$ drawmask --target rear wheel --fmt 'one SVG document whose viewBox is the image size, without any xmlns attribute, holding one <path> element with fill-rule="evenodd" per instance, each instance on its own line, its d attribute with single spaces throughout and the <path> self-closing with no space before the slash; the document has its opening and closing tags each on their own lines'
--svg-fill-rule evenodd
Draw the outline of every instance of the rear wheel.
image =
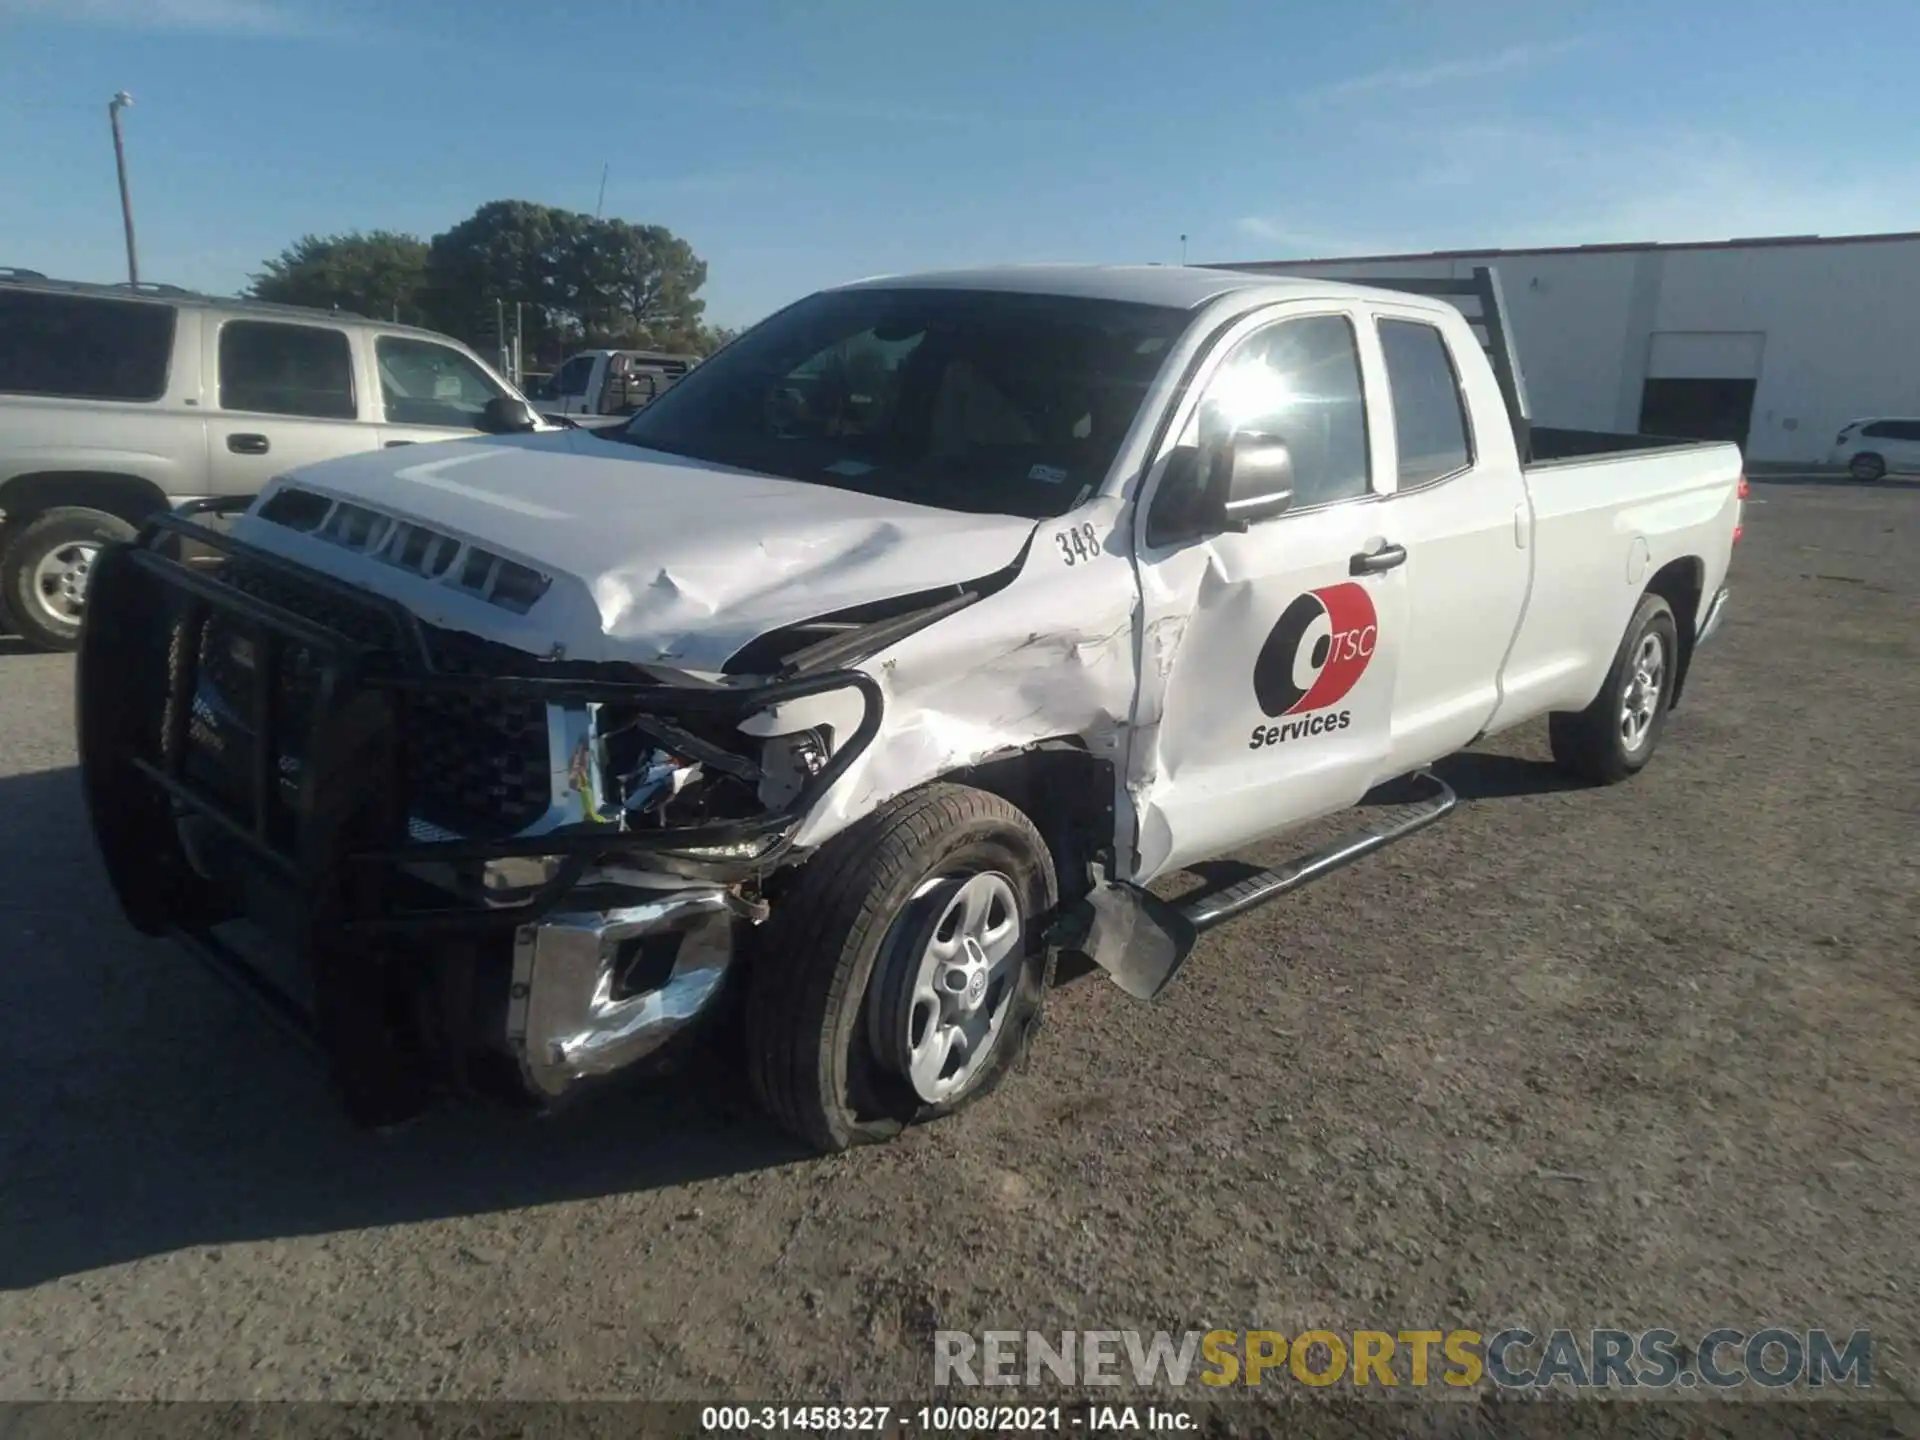
<svg viewBox="0 0 1920 1440">
<path fill-rule="evenodd" d="M 890 1138 L 908 1124 L 949 1114 L 991 1091 L 1023 1052 L 1043 1001 L 1049 953 L 1037 934 L 1056 901 L 1056 877 L 1046 845 L 1024 813 L 994 794 L 943 782 L 909 794 L 830 841 L 803 869 L 762 934 L 747 1000 L 746 1033 L 751 1081 L 760 1103 L 782 1126 L 823 1153 Z"/>
<path fill-rule="evenodd" d="M 71 651 L 77 648 L 88 585 L 99 554 L 108 543 L 133 539 L 136 528 L 115 515 L 80 507 L 62 507 L 46 511 L 10 533 L 0 559 L 0 591 L 5 597 L 7 610 L 24 638 L 43 649 Z"/>
<path fill-rule="evenodd" d="M 1854 456 L 1849 464 L 1849 472 L 1856 479 L 1868 482 L 1878 481 L 1885 476 L 1887 469 L 1883 456 L 1872 453 L 1862 453 Z"/>
<path fill-rule="evenodd" d="M 1549 741 L 1555 763 L 1565 772 L 1594 783 L 1613 784 L 1631 777 L 1646 765 L 1657 746 L 1671 701 L 1679 651 L 1677 626 L 1670 604 L 1658 594 L 1647 594 L 1637 606 L 1609 674 L 1596 699 L 1582 712 L 1557 712 L 1549 717 Z"/>
</svg>

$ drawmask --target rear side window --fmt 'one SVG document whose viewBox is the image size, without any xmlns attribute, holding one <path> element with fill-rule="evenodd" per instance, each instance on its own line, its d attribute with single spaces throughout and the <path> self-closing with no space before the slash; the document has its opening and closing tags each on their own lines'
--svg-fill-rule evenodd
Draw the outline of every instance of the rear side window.
<svg viewBox="0 0 1920 1440">
<path fill-rule="evenodd" d="M 551 387 L 554 394 L 562 396 L 582 395 L 586 393 L 595 362 L 592 356 L 578 356 L 566 362 L 555 376 Z"/>
<path fill-rule="evenodd" d="M 324 327 L 257 321 L 229 321 L 222 327 L 219 344 L 220 404 L 224 410 L 300 417 L 353 420 L 356 416 L 349 342 L 344 332 Z"/>
<path fill-rule="evenodd" d="M 175 324 L 175 308 L 164 304 L 0 289 L 0 392 L 86 399 L 149 402 L 160 399 L 167 387 Z"/>
<path fill-rule="evenodd" d="M 1858 431 L 1859 438 L 1908 441 L 1920 440 L 1920 420 L 1880 420 L 1867 425 Z"/>
<path fill-rule="evenodd" d="M 1456 372 L 1440 330 L 1427 324 L 1395 320 L 1381 320 L 1379 331 L 1388 374 L 1398 451 L 1398 489 L 1407 491 L 1465 470 L 1472 462 L 1471 438 Z"/>
</svg>

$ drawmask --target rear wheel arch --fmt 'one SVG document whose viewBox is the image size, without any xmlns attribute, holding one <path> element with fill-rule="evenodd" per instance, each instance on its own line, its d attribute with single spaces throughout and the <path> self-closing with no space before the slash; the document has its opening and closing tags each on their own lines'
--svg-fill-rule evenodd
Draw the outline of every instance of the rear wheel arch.
<svg viewBox="0 0 1920 1440">
<path fill-rule="evenodd" d="M 137 526 L 156 513 L 170 508 L 167 493 L 150 479 L 124 472 L 104 471 L 45 471 L 20 474 L 0 484 L 0 512 L 8 526 L 17 525 L 51 509 L 84 508 L 111 515 Z"/>
<path fill-rule="evenodd" d="M 1701 558 L 1689 556 L 1671 561 L 1652 575 L 1642 594 L 1655 594 L 1666 600 L 1675 617 L 1679 652 L 1668 709 L 1677 706 L 1685 684 L 1695 646 L 1705 588 L 1705 566 Z"/>
</svg>

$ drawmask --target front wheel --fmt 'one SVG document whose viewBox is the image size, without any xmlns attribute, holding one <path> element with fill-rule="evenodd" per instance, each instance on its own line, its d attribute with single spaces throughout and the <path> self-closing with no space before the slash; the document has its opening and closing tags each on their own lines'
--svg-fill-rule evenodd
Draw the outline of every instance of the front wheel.
<svg viewBox="0 0 1920 1440">
<path fill-rule="evenodd" d="M 94 565 L 105 545 L 134 538 L 136 528 L 116 516 L 82 507 L 61 507 L 44 512 L 11 533 L 0 557 L 0 593 L 23 638 L 44 650 L 63 651 L 77 650 L 86 595 Z"/>
<path fill-rule="evenodd" d="M 1876 482 L 1885 476 L 1887 469 L 1884 459 L 1879 454 L 1863 453 L 1854 456 L 1849 464 L 1849 472 L 1855 479 L 1866 482 Z"/>
<path fill-rule="evenodd" d="M 1679 653 L 1677 624 L 1668 601 L 1656 594 L 1647 594 L 1636 607 L 1612 667 L 1598 696 L 1583 712 L 1557 712 L 1549 716 L 1549 741 L 1555 763 L 1565 772 L 1596 784 L 1613 784 L 1631 777 L 1646 765 L 1656 749 L 1671 701 Z"/>
<path fill-rule="evenodd" d="M 910 793 L 836 837 L 809 861 L 761 934 L 747 1000 L 746 1033 L 751 1081 L 762 1107 L 782 1126 L 824 1154 L 892 1137 L 909 1123 L 950 1114 L 991 1091 L 1023 1052 L 1044 998 L 1049 951 L 1038 935 L 1057 899 L 1057 880 L 1047 847 L 1027 816 L 997 795 L 942 782 Z"/>
</svg>

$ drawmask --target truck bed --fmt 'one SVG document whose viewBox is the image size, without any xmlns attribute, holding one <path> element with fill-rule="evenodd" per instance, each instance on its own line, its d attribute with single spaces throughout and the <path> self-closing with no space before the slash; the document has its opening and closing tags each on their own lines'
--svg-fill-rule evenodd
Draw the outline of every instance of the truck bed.
<svg viewBox="0 0 1920 1440">
<path fill-rule="evenodd" d="M 1653 452 L 1715 446 L 1723 442 L 1627 433 L 1532 425 L 1527 428 L 1528 444 L 1523 460 L 1528 469 L 1631 454 L 1642 455 Z"/>
</svg>

